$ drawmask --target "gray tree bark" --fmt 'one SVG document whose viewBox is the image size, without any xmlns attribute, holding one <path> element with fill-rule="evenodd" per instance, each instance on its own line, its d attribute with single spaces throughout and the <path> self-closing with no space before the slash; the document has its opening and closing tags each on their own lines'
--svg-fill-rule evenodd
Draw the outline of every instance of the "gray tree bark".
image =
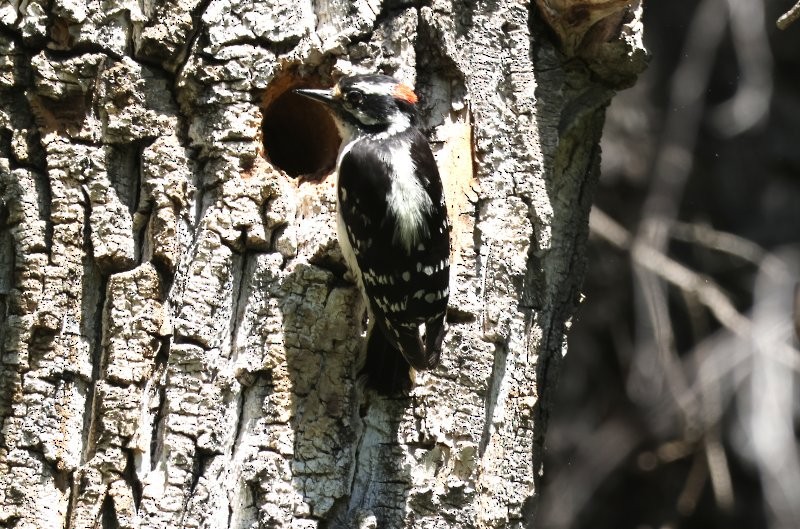
<svg viewBox="0 0 800 529">
<path fill-rule="evenodd" d="M 615 89 L 630 83 L 643 66 L 639 3 L 495 0 L 480 1 L 320 0 L 173 0 L 168 2 L 17 0 L 0 5 L 0 527 L 19 528 L 455 528 L 532 527 L 551 392 L 583 275 L 585 238 L 605 108 Z M 450 324 L 441 367 L 418 375 L 410 398 L 384 399 L 364 390 L 356 380 L 364 348 L 363 302 L 347 275 L 335 238 L 333 166 L 338 140 L 328 118 L 294 99 L 290 87 L 329 86 L 337 75 L 378 70 L 415 85 L 423 104 L 422 115 L 444 176 L 454 229 Z"/>
</svg>

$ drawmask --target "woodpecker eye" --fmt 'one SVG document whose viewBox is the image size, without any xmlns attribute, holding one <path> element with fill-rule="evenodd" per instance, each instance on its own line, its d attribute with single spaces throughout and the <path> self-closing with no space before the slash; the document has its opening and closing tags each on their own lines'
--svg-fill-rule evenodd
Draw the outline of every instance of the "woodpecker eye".
<svg viewBox="0 0 800 529">
<path fill-rule="evenodd" d="M 357 106 L 361 104 L 363 100 L 363 93 L 353 90 L 345 93 L 345 100 L 352 106 Z"/>
</svg>

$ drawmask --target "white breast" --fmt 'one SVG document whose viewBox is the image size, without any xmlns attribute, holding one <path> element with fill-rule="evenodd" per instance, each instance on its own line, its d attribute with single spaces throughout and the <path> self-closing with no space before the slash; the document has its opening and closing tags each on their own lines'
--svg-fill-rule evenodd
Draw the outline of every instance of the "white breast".
<svg viewBox="0 0 800 529">
<path fill-rule="evenodd" d="M 395 228 L 393 241 L 402 245 L 409 254 L 423 235 L 427 235 L 429 230 L 426 221 L 426 217 L 430 212 L 433 205 L 421 182 L 415 175 L 416 168 L 408 149 L 399 148 L 391 150 L 391 159 L 388 164 L 393 169 L 391 175 L 391 185 L 387 203 L 389 211 L 396 219 L 397 223 Z"/>
</svg>

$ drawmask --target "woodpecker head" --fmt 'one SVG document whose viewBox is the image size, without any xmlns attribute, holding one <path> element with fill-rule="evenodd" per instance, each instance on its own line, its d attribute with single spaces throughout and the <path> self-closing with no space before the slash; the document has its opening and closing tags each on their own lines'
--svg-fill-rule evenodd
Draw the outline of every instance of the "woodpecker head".
<svg viewBox="0 0 800 529">
<path fill-rule="evenodd" d="M 339 127 L 343 132 L 352 133 L 356 131 L 375 132 L 391 131 L 400 132 L 415 122 L 417 97 L 411 88 L 391 77 L 383 75 L 360 75 L 343 78 L 330 90 L 304 89 L 296 89 L 294 92 L 323 103 L 329 107 Z"/>
</svg>

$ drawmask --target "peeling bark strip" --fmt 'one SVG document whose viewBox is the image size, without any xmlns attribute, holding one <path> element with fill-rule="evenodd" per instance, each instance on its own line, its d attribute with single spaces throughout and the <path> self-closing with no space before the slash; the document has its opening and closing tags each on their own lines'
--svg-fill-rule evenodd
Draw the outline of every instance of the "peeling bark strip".
<svg viewBox="0 0 800 529">
<path fill-rule="evenodd" d="M 0 526 L 18 528 L 410 528 L 532 527 L 549 398 L 582 278 L 584 241 L 604 110 L 613 88 L 632 81 L 642 64 L 640 10 L 624 3 L 583 2 L 581 8 L 620 6 L 627 11 L 579 19 L 607 21 L 589 37 L 566 39 L 558 14 L 570 2 L 536 2 L 549 12 L 517 0 L 431 2 L 223 0 L 94 3 L 35 0 L 0 4 Z M 454 229 L 451 324 L 440 369 L 418 375 L 414 392 L 409 399 L 384 400 L 363 392 L 355 379 L 363 356 L 362 301 L 346 273 L 335 239 L 333 177 L 321 178 L 333 165 L 338 139 L 331 123 L 291 99 L 290 87 L 330 85 L 335 76 L 378 70 L 415 85 L 447 187 Z M 562 42 L 553 44 L 542 20 L 554 27 Z M 293 178 L 307 171 L 318 179 Z"/>
</svg>

